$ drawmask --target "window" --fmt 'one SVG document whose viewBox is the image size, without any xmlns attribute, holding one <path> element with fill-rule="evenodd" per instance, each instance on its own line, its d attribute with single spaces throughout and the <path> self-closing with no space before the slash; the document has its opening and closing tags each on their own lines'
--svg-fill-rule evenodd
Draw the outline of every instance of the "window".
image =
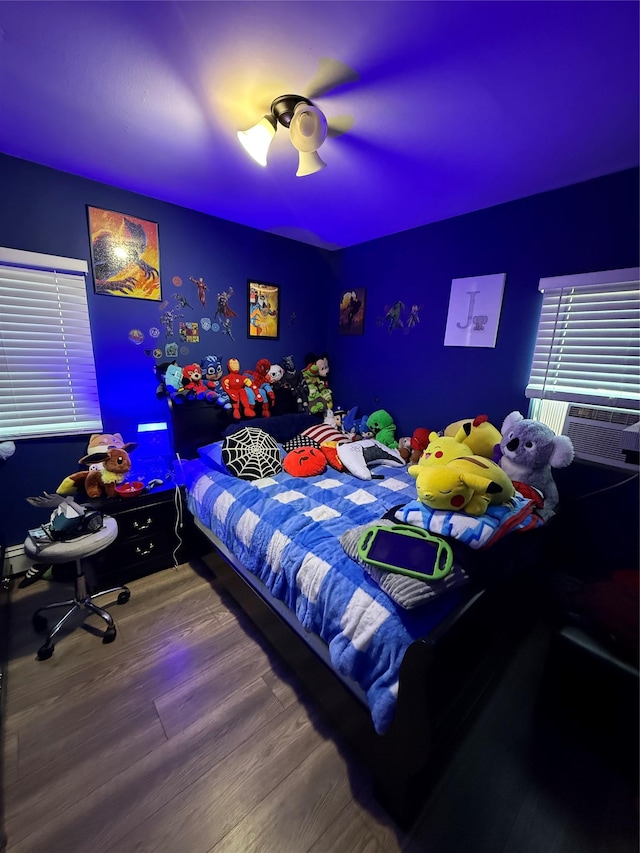
<svg viewBox="0 0 640 853">
<path fill-rule="evenodd" d="M 530 377 L 526 390 L 527 397 L 635 409 L 640 406 L 640 297 L 638 268 L 615 271 L 541 279 L 539 289 L 544 295 Z"/>
<path fill-rule="evenodd" d="M 563 433 L 572 438 L 578 458 L 624 467 L 622 431 L 638 423 L 640 401 L 640 311 L 639 268 L 626 269 L 540 279 L 539 290 L 544 294 L 534 354 L 526 394 L 531 400 L 529 416 L 546 424 L 558 434 Z"/>
<path fill-rule="evenodd" d="M 102 427 L 88 310 L 85 278 L 87 263 L 83 261 L 4 248 L 0 248 L 0 440 L 102 432 Z"/>
</svg>

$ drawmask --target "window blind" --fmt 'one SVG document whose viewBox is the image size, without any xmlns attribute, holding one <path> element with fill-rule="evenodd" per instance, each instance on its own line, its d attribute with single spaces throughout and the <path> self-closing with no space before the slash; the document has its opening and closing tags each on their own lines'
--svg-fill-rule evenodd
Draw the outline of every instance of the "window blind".
<svg viewBox="0 0 640 853">
<path fill-rule="evenodd" d="M 0 440 L 102 432 L 102 424 L 97 387 L 85 281 L 86 262 L 0 248 Z M 47 269 L 48 262 L 56 265 Z"/>
<path fill-rule="evenodd" d="M 544 295 L 529 381 L 526 390 L 527 397 L 635 409 L 640 407 L 640 308 L 639 269 L 630 269 L 540 280 L 539 288 Z"/>
</svg>

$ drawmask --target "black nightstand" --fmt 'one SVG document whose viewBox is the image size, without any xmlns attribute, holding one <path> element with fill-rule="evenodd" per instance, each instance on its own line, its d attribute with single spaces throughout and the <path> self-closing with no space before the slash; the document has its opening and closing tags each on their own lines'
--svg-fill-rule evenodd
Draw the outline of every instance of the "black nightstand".
<svg viewBox="0 0 640 853">
<path fill-rule="evenodd" d="M 113 544 L 95 556 L 91 562 L 97 588 L 104 588 L 124 584 L 157 571 L 180 564 L 195 556 L 197 540 L 191 514 L 187 511 L 184 487 L 166 486 L 128 498 L 116 497 L 91 500 L 91 505 L 116 519 L 118 524 L 118 537 Z"/>
</svg>

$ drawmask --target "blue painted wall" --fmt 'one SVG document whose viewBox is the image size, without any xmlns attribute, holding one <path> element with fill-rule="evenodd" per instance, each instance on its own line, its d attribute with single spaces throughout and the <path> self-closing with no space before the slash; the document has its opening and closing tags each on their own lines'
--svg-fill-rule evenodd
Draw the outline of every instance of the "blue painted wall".
<svg viewBox="0 0 640 853">
<path fill-rule="evenodd" d="M 233 326 L 235 342 L 212 332 L 201 333 L 201 342 L 177 358 L 181 365 L 210 353 L 239 357 L 243 369 L 252 368 L 261 356 L 274 361 L 291 352 L 300 368 L 308 350 L 328 350 L 331 363 L 330 377 L 335 401 L 343 406 L 358 405 L 363 414 L 383 406 L 393 414 L 402 435 L 420 425 L 438 429 L 451 421 L 484 411 L 496 425 L 511 409 L 527 410 L 524 393 L 540 306 L 539 277 L 638 265 L 638 170 L 632 170 L 416 229 L 334 253 L 328 252 L 0 154 L 0 245 L 90 260 L 86 205 L 115 210 L 158 222 L 163 295 L 169 302 L 177 291 L 189 294 L 194 314 L 185 309 L 185 321 L 213 314 L 215 292 L 234 287 L 231 305 L 238 314 Z M 156 382 L 149 329 L 159 325 L 160 304 L 93 294 L 90 286 L 89 303 L 105 432 L 119 431 L 130 441 L 138 423 L 166 419 L 164 404 L 155 398 Z M 28 527 L 43 522 L 42 513 L 26 504 L 25 496 L 54 490 L 65 475 L 79 469 L 77 461 L 85 452 L 86 437 L 19 441 L 16 454 L 0 466 L 0 487 L 5 497 L 0 524 L 2 544 L 21 542 Z M 506 272 L 503 306 L 496 349 L 451 348 L 443 345 L 450 286 L 452 278 Z M 247 340 L 246 280 L 252 277 L 281 285 L 281 325 L 279 342 Z M 342 292 L 358 287 L 368 290 L 364 335 L 349 338 L 338 333 L 338 306 Z M 390 332 L 384 322 L 385 307 L 399 299 L 406 305 L 405 319 L 412 303 L 420 306 L 420 324 Z M 196 287 L 188 282 L 189 275 L 206 279 L 211 308 L 206 314 L 199 309 Z M 128 339 L 130 329 L 141 329 L 146 339 L 138 346 Z M 174 275 L 183 278 L 182 289 L 171 285 Z"/>
<path fill-rule="evenodd" d="M 203 316 L 214 317 L 217 291 L 235 289 L 229 305 L 238 315 L 232 326 L 234 341 L 220 332 L 200 332 L 200 340 L 178 356 L 180 366 L 213 354 L 240 359 L 241 369 L 253 369 L 259 357 L 275 361 L 290 353 L 300 369 L 308 352 L 326 347 L 326 331 L 340 256 L 310 246 L 0 154 L 0 246 L 83 259 L 91 265 L 86 205 L 118 211 L 158 223 L 163 300 L 175 306 L 174 294 L 184 293 L 193 309 L 184 308 L 184 321 L 198 321 Z M 121 432 L 126 440 L 135 440 L 137 423 L 167 420 L 166 402 L 156 399 L 153 348 L 165 343 L 165 331 L 160 322 L 162 303 L 94 294 L 90 273 L 88 295 L 104 432 Z M 4 545 L 20 542 L 28 528 L 43 522 L 42 511 L 30 507 L 23 498 L 55 489 L 66 475 L 85 468 L 77 460 L 86 453 L 87 435 L 53 440 L 39 439 L 18 442 L 16 454 L 0 466 L 0 489 L 15 500 L 4 501 L 0 525 L 0 540 Z M 247 338 L 247 278 L 280 284 L 280 340 L 262 341 Z M 189 276 L 203 277 L 208 287 L 206 310 L 202 310 Z M 137 346 L 128 337 L 132 328 L 142 331 L 146 339 Z M 148 332 L 153 327 L 160 329 L 160 337 L 154 340 Z M 175 275 L 184 281 L 179 289 L 171 283 Z M 33 376 L 33 394 L 38 394 L 38 376 Z"/>
<path fill-rule="evenodd" d="M 510 410 L 527 411 L 528 402 L 524 396 L 542 299 L 537 287 L 541 277 L 637 266 L 639 261 L 638 170 L 634 169 L 401 233 L 343 250 L 341 289 L 366 288 L 366 316 L 363 336 L 339 336 L 336 322 L 329 325 L 329 345 L 335 396 L 343 406 L 357 405 L 363 415 L 382 407 L 391 413 L 402 436 L 420 426 L 438 430 L 459 419 L 485 413 L 499 427 Z M 444 338 L 451 282 L 455 278 L 507 273 L 496 348 L 444 347 Z M 404 303 L 404 327 L 390 332 L 384 319 L 386 308 L 398 300 Z M 406 325 L 413 304 L 420 305 L 420 322 L 410 329 Z"/>
</svg>

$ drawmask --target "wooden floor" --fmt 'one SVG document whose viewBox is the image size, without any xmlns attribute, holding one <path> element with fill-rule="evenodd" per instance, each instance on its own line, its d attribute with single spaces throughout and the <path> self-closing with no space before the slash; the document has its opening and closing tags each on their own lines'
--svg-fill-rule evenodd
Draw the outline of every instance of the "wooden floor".
<svg viewBox="0 0 640 853">
<path fill-rule="evenodd" d="M 398 831 L 373 800 L 367 775 L 293 675 L 204 564 L 196 561 L 131 583 L 130 602 L 110 607 L 118 626 L 118 638 L 109 646 L 81 627 L 58 641 L 53 658 L 41 663 L 34 658 L 40 641 L 31 626 L 31 612 L 41 604 L 67 597 L 66 585 L 41 580 L 24 590 L 12 589 L 11 638 L 5 686 L 3 793 L 7 853 L 250 853 L 419 853 L 635 853 L 638 847 L 636 798 L 614 768 L 576 745 L 541 738 L 532 721 L 547 639 L 543 626 L 528 638 L 434 786 L 421 818 L 407 835 Z"/>
</svg>

